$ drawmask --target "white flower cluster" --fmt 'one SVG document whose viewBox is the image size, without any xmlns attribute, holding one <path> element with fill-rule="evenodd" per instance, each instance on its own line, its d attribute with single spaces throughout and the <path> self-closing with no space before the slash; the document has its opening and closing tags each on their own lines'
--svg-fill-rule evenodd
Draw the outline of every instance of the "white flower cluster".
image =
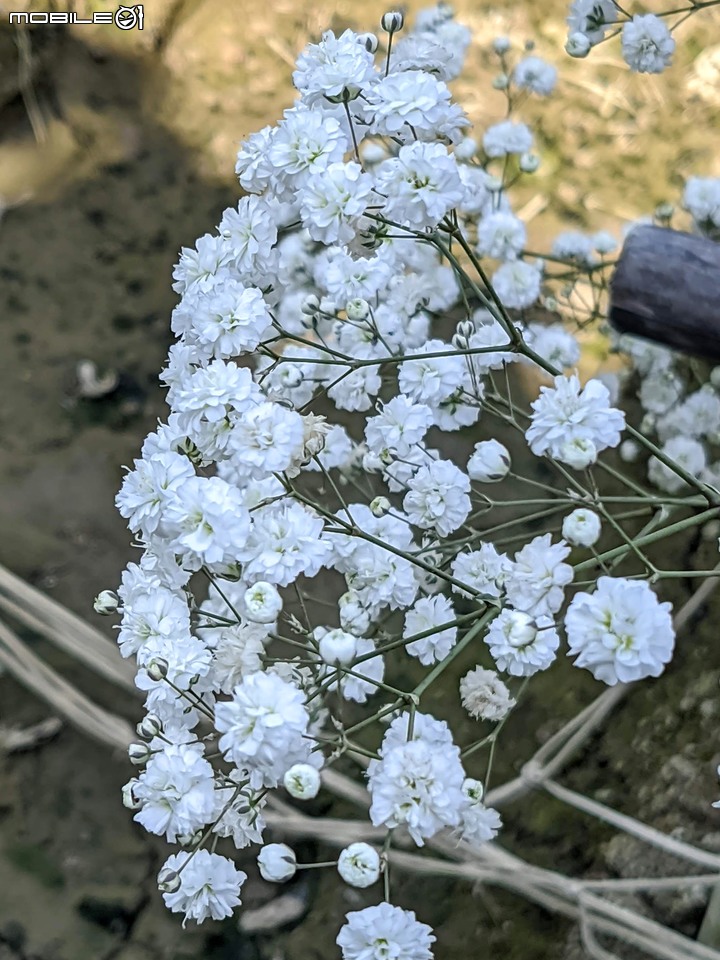
<svg viewBox="0 0 720 960">
<path fill-rule="evenodd" d="M 579 382 L 577 340 L 559 324 L 545 325 L 523 313 L 540 297 L 544 272 L 525 251 L 526 229 L 509 207 L 503 176 L 530 170 L 531 131 L 513 118 L 489 127 L 478 146 L 446 84 L 460 72 L 468 37 L 443 4 L 421 15 L 414 30 L 398 38 L 402 15 L 384 16 L 386 53 L 376 57 L 378 37 L 328 32 L 300 55 L 293 78 L 299 98 L 276 125 L 252 135 L 239 149 L 236 172 L 246 195 L 192 248 L 183 248 L 174 272 L 173 344 L 162 376 L 170 409 L 123 481 L 116 503 L 144 554 L 126 569 L 117 596 L 104 591 L 95 609 L 121 613 L 118 640 L 122 656 L 135 658 L 147 713 L 129 754 L 141 770 L 125 787 L 124 799 L 144 828 L 180 846 L 160 871 L 159 884 L 168 907 L 195 921 L 228 916 L 238 904 L 245 875 L 215 849 L 215 840 L 239 849 L 263 843 L 257 862 L 264 878 L 283 883 L 303 867 L 286 844 L 266 843 L 264 810 L 276 789 L 301 802 L 318 795 L 323 766 L 354 749 L 345 718 L 358 708 L 392 718 L 367 767 L 371 824 L 406 831 L 419 847 L 444 830 L 473 850 L 494 838 L 501 826 L 499 814 L 485 805 L 472 749 L 466 768 L 448 724 L 416 709 L 420 694 L 397 691 L 385 678 L 398 657 L 434 677 L 476 637 L 476 666 L 462 678 L 461 703 L 479 721 L 503 724 L 527 678 L 550 667 L 560 647 L 566 596 L 574 577 L 570 545 L 590 549 L 601 534 L 597 513 L 579 508 L 564 519 L 562 540 L 541 533 L 509 553 L 480 533 L 479 517 L 494 504 L 487 494 L 513 475 L 508 447 L 491 435 L 493 419 L 512 423 L 543 469 L 585 470 L 619 442 L 626 422 L 600 379 Z M 673 650 L 668 610 L 645 583 L 604 576 L 595 592 L 576 594 L 564 619 L 571 654 L 607 683 L 658 675 Z M 345 958 L 431 958 L 432 933 L 413 914 L 385 903 L 349 915 L 337 941 Z M 496 385 L 518 359 L 555 378 L 535 400 L 525 428 Z M 343 880 L 358 887 L 375 884 L 385 864 L 375 848 L 359 841 L 345 848 L 336 864 Z M 544 97 L 555 87 L 555 70 L 533 55 L 515 64 L 509 83 Z M 556 240 L 555 256 L 587 267 L 593 260 L 584 238 L 566 234 Z M 447 438 L 479 423 L 487 436 L 461 456 Z M 489 260 L 492 279 L 469 280 L 467 270 Z"/>
<path fill-rule="evenodd" d="M 573 0 L 567 20 L 569 34 L 565 49 L 571 56 L 581 58 L 587 56 L 592 47 L 604 40 L 609 30 L 614 29 L 622 22 L 621 41 L 623 59 L 632 71 L 640 73 L 660 73 L 671 64 L 676 44 L 669 27 L 661 17 L 654 14 L 627 15 L 613 0 Z"/>
</svg>

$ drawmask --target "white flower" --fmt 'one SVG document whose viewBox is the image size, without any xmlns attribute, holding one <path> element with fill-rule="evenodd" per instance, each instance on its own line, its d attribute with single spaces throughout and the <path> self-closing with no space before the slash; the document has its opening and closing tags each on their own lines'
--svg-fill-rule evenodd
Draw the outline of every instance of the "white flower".
<svg viewBox="0 0 720 960">
<path fill-rule="evenodd" d="M 444 82 L 421 70 L 411 69 L 392 73 L 378 82 L 368 91 L 367 100 L 373 118 L 371 132 L 382 136 L 399 137 L 404 140 L 415 139 L 426 141 L 442 138 L 443 134 L 456 141 L 460 138 L 459 130 L 469 124 L 461 108 L 452 104 L 450 91 Z"/>
<path fill-rule="evenodd" d="M 175 310 L 173 317 L 180 316 L 187 312 L 191 325 L 185 334 L 190 342 L 195 342 L 205 356 L 223 359 L 243 354 L 256 348 L 270 327 L 271 319 L 267 305 L 260 290 L 254 287 L 245 287 L 236 280 L 229 279 L 207 294 L 189 293 Z"/>
<path fill-rule="evenodd" d="M 617 242 L 614 236 L 607 231 L 602 230 L 595 233 L 592 238 L 594 248 L 597 253 L 604 255 L 611 253 L 617 248 Z"/>
<path fill-rule="evenodd" d="M 674 635 L 669 602 L 660 603 L 647 582 L 600 576 L 594 594 L 580 593 L 573 598 L 565 618 L 565 625 L 569 646 L 569 655 L 577 657 L 575 664 L 590 670 L 596 678 L 610 685 L 659 676 L 672 657 L 674 645 Z"/>
<path fill-rule="evenodd" d="M 253 515 L 253 522 L 247 551 L 249 558 L 244 568 L 244 576 L 251 581 L 262 580 L 286 587 L 302 573 L 313 577 L 323 565 L 328 554 L 328 547 L 321 539 L 323 521 L 319 516 L 299 503 L 283 501 L 258 509 Z"/>
<path fill-rule="evenodd" d="M 359 842 L 350 845 L 341 851 L 338 861 L 338 871 L 343 880 L 350 885 L 359 888 L 365 888 L 370 886 L 378 880 L 380 873 L 380 857 L 377 851 L 367 843 Z"/>
<path fill-rule="evenodd" d="M 507 687 L 496 672 L 477 666 L 463 677 L 460 682 L 460 695 L 463 708 L 473 717 L 479 720 L 500 721 L 506 716 L 514 706 L 516 701 L 512 698 Z"/>
<path fill-rule="evenodd" d="M 478 550 L 459 553 L 453 561 L 451 567 L 453 578 L 476 592 L 496 598 L 500 597 L 506 578 L 512 569 L 512 563 L 505 554 L 500 554 L 491 543 L 482 543 Z M 454 583 L 452 590 L 462 596 L 472 596 Z"/>
<path fill-rule="evenodd" d="M 447 536 L 462 525 L 470 512 L 471 502 L 469 497 L 470 483 L 469 478 L 450 461 L 436 460 L 420 468 L 408 482 L 408 492 L 403 501 L 403 507 L 410 522 L 423 529 L 433 529 L 441 536 Z"/>
<path fill-rule="evenodd" d="M 264 402 L 252 407 L 240 418 L 236 420 L 229 435 L 226 450 L 240 476 L 244 474 L 247 478 L 261 480 L 273 473 L 283 473 L 300 455 L 303 447 L 304 425 L 301 415 L 278 403 Z"/>
<path fill-rule="evenodd" d="M 471 480 L 482 482 L 495 482 L 505 478 L 510 468 L 511 462 L 510 455 L 506 447 L 498 441 L 494 440 L 482 441 L 476 444 L 467 466 L 467 471 Z"/>
<path fill-rule="evenodd" d="M 209 632 L 214 641 L 212 670 L 215 687 L 225 693 L 231 693 L 234 687 L 246 676 L 262 669 L 262 659 L 265 651 L 264 643 L 268 635 L 268 626 L 256 623 L 240 623 L 236 625 L 229 625 L 220 629 L 213 625 Z"/>
<path fill-rule="evenodd" d="M 232 915 L 233 909 L 241 904 L 240 891 L 247 876 L 244 872 L 237 870 L 232 860 L 201 848 L 192 852 L 182 851 L 168 857 L 157 878 L 160 888 L 169 887 L 168 892 L 163 892 L 163 901 L 172 912 L 185 913 L 184 925 L 189 918 L 201 923 L 208 918 L 220 920 Z"/>
<path fill-rule="evenodd" d="M 312 799 L 318 794 L 321 784 L 320 774 L 316 768 L 306 763 L 298 763 L 289 768 L 284 775 L 283 784 L 288 793 L 295 799 L 306 800 Z"/>
<path fill-rule="evenodd" d="M 505 587 L 508 600 L 515 608 L 536 616 L 549 616 L 558 611 L 563 603 L 565 586 L 571 582 L 573 577 L 573 568 L 563 562 L 570 552 L 570 548 L 562 540 L 555 544 L 551 543 L 551 533 L 536 537 L 517 552 L 505 580 Z"/>
<path fill-rule="evenodd" d="M 258 865 L 261 876 L 266 880 L 272 882 L 284 882 L 292 878 L 295 874 L 297 869 L 296 862 L 296 856 L 293 850 L 285 844 L 279 843 L 272 843 L 263 846 L 257 858 Z"/>
<path fill-rule="evenodd" d="M 398 221 L 416 229 L 423 229 L 436 226 L 446 213 L 461 202 L 464 192 L 455 158 L 449 154 L 443 144 L 418 142 L 401 146 L 397 156 L 386 160 L 378 166 L 376 190 L 387 197 L 384 213 L 388 219 Z"/>
<path fill-rule="evenodd" d="M 666 456 L 693 476 L 698 476 L 705 468 L 707 464 L 707 456 L 704 446 L 697 440 L 691 437 L 683 436 L 675 436 L 664 443 L 661 449 Z M 683 490 L 687 485 L 685 481 L 657 458 L 652 456 L 648 464 L 648 475 L 651 482 L 667 493 L 676 494 Z"/>
<path fill-rule="evenodd" d="M 213 770 L 210 764 L 202 755 L 202 745 L 195 744 L 168 745 L 151 756 L 133 788 L 134 797 L 142 804 L 134 818 L 139 823 L 149 832 L 165 836 L 170 842 L 174 842 L 180 837 L 188 837 L 211 821 L 215 804 Z"/>
<path fill-rule="evenodd" d="M 183 556 L 184 565 L 192 569 L 198 569 L 204 564 L 231 564 L 244 556 L 244 548 L 250 529 L 250 515 L 245 505 L 240 490 L 217 477 L 191 477 L 176 491 L 164 510 L 164 522 L 176 554 Z"/>
<path fill-rule="evenodd" d="M 495 809 L 486 807 L 482 802 L 484 791 L 482 783 L 472 778 L 466 778 L 463 784 L 463 792 L 468 802 L 463 811 L 463 816 L 461 826 L 456 832 L 461 841 L 476 849 L 493 839 L 499 831 L 502 825 L 501 817 Z"/>
<path fill-rule="evenodd" d="M 447 399 L 460 387 L 466 376 L 467 368 L 463 356 L 450 352 L 452 347 L 440 339 L 429 340 L 420 348 L 407 351 L 407 355 L 414 358 L 406 360 L 399 365 L 398 381 L 401 392 L 420 404 L 435 406 Z M 426 356 L 426 354 L 440 354 L 448 352 L 448 356 Z"/>
<path fill-rule="evenodd" d="M 522 154 L 531 150 L 533 143 L 533 137 L 528 127 L 523 123 L 507 120 L 488 127 L 483 137 L 483 147 L 488 157 L 493 158 L 505 156 L 509 154 Z"/>
<path fill-rule="evenodd" d="M 372 189 L 372 181 L 356 162 L 342 163 L 338 162 L 329 165 L 326 169 L 310 178 L 301 193 L 300 213 L 303 224 L 313 239 L 324 244 L 348 244 L 355 235 L 359 219 L 364 212 Z"/>
<path fill-rule="evenodd" d="M 421 442 L 433 421 L 432 410 L 425 404 L 413 403 L 406 395 L 400 394 L 383 405 L 378 415 L 366 421 L 365 433 L 368 449 L 383 460 L 393 457 L 402 459 L 408 456 L 415 445 Z M 418 361 L 414 364 L 422 369 L 422 361 Z"/>
<path fill-rule="evenodd" d="M 195 248 L 182 248 L 180 259 L 173 271 L 173 290 L 182 295 L 189 291 L 206 293 L 212 290 L 218 282 L 229 277 L 229 267 L 234 258 L 232 245 L 223 237 L 206 234 L 197 240 Z"/>
<path fill-rule="evenodd" d="M 367 697 L 377 692 L 378 688 L 378 682 L 382 682 L 384 674 L 384 660 L 381 654 L 363 660 L 352 668 L 354 676 L 343 674 L 340 680 L 340 693 L 344 699 L 362 703 L 366 703 Z M 356 649 L 355 654 L 358 659 L 374 652 L 375 646 L 373 640 L 359 637 L 356 641 Z M 337 683 L 333 682 L 330 686 L 331 690 L 335 690 Z"/>
<path fill-rule="evenodd" d="M 686 397 L 684 401 L 659 420 L 657 428 L 659 437 L 663 441 L 674 435 L 696 438 L 707 437 L 711 440 L 720 427 L 720 398 L 711 386 L 705 386 Z"/>
<path fill-rule="evenodd" d="M 252 788 L 278 785 L 286 771 L 295 763 L 307 761 L 312 743 L 305 736 L 309 723 L 304 694 L 296 687 L 274 674 L 258 672 L 246 677 L 234 688 L 232 700 L 218 703 L 215 709 L 215 727 L 222 735 L 219 742 L 220 749 L 228 760 L 249 770 Z"/>
<path fill-rule="evenodd" d="M 603 38 L 608 27 L 617 21 L 617 9 L 613 0 L 573 0 L 567 20 L 570 34 L 578 33 L 585 34 L 590 44 L 594 44 Z"/>
<path fill-rule="evenodd" d="M 671 62 L 675 47 L 675 41 L 665 23 L 652 13 L 644 15 L 636 15 L 624 24 L 622 32 L 622 54 L 627 64 L 633 71 L 641 73 L 661 73 Z"/>
<path fill-rule="evenodd" d="M 355 656 L 357 649 L 357 638 L 351 634 L 339 628 L 335 628 L 324 632 L 320 638 L 318 647 L 321 658 L 329 665 L 334 665 L 338 663 L 342 665 L 349 665 Z"/>
<path fill-rule="evenodd" d="M 572 368 L 577 364 L 580 358 L 580 346 L 575 336 L 560 323 L 547 325 L 536 323 L 528 323 L 525 332 L 525 341 L 541 357 L 557 368 Z"/>
<path fill-rule="evenodd" d="M 128 520 L 128 525 L 133 532 L 141 532 L 146 539 L 160 530 L 163 508 L 177 490 L 190 478 L 195 477 L 194 468 L 187 458 L 175 453 L 163 453 L 148 459 L 134 460 L 135 469 L 127 474 L 116 498 L 116 505 L 121 515 Z"/>
<path fill-rule="evenodd" d="M 530 56 L 522 59 L 516 66 L 513 72 L 513 80 L 520 88 L 528 90 L 542 96 L 547 96 L 551 94 L 557 81 L 557 70 L 553 65 L 536 56 Z"/>
<path fill-rule="evenodd" d="M 493 273 L 492 281 L 495 291 L 505 307 L 513 309 L 524 309 L 535 303 L 539 296 L 541 283 L 541 273 L 536 267 L 521 260 L 512 260 L 504 263 Z"/>
<path fill-rule="evenodd" d="M 539 617 L 535 620 L 526 612 L 505 608 L 492 622 L 484 638 L 499 669 L 512 675 L 528 677 L 549 667 L 555 658 L 559 643 L 559 636 L 550 619 L 546 617 Z"/>
<path fill-rule="evenodd" d="M 710 225 L 714 227 L 720 227 L 720 178 L 713 178 L 689 177 L 686 183 L 683 195 L 683 205 L 688 210 L 699 225 Z"/>
<path fill-rule="evenodd" d="M 435 940 L 431 927 L 416 920 L 415 914 L 384 902 L 347 915 L 347 923 L 341 928 L 336 941 L 341 948 L 343 960 L 410 960 L 433 960 L 431 945 Z"/>
<path fill-rule="evenodd" d="M 262 581 L 257 581 L 244 592 L 243 599 L 243 606 L 245 617 L 253 623 L 268 624 L 274 623 L 282 609 L 282 600 L 276 587 L 272 584 Z"/>
<path fill-rule="evenodd" d="M 477 250 L 481 255 L 506 260 L 514 260 L 526 244 L 527 234 L 525 226 L 519 218 L 508 212 L 498 211 L 487 215 L 480 220 L 477 226 Z"/>
<path fill-rule="evenodd" d="M 444 659 L 455 644 L 457 637 L 457 627 L 453 626 L 438 631 L 437 629 L 441 624 L 450 623 L 456 618 L 451 602 L 443 595 L 419 598 L 413 607 L 406 613 L 402 638 L 408 640 L 414 635 L 436 630 L 431 635 L 409 642 L 404 649 L 411 655 L 417 657 L 421 664 L 426 666 Z"/>
<path fill-rule="evenodd" d="M 565 517 L 562 524 L 562 535 L 570 543 L 577 546 L 590 547 L 596 543 L 601 533 L 601 522 L 599 516 L 593 511 L 583 508 L 578 508 Z"/>
<path fill-rule="evenodd" d="M 622 411 L 609 407 L 609 391 L 599 380 L 590 379 L 583 389 L 576 374 L 569 377 L 559 376 L 554 378 L 554 387 L 541 386 L 539 398 L 531 404 L 533 409 L 532 422 L 525 435 L 532 451 L 538 456 L 546 453 L 566 463 L 572 459 L 571 447 L 579 442 L 589 444 L 587 463 L 593 462 L 600 450 L 619 445 L 621 432 L 625 425 L 625 417 Z"/>
<path fill-rule="evenodd" d="M 392 828 L 404 822 L 417 845 L 422 846 L 425 839 L 431 837 L 444 827 L 456 827 L 459 823 L 464 800 L 461 789 L 464 776 L 459 749 L 452 743 L 446 725 L 441 726 L 443 737 L 441 750 L 434 736 L 428 737 L 421 726 L 415 733 L 416 739 L 397 742 L 402 734 L 399 728 L 393 725 L 385 736 L 380 752 L 381 760 L 372 760 L 368 767 L 369 788 L 371 796 L 370 818 L 374 826 L 382 825 Z M 405 715 L 399 720 L 407 732 L 407 719 Z"/>
<path fill-rule="evenodd" d="M 237 850 L 244 849 L 252 844 L 261 844 L 266 824 L 261 811 L 266 802 L 264 798 L 243 792 L 236 795 L 236 789 L 231 785 L 216 790 L 216 807 L 213 816 L 215 822 L 213 833 L 220 837 L 231 838 Z M 241 775 L 239 771 L 234 771 L 233 778 Z"/>
<path fill-rule="evenodd" d="M 276 216 L 278 211 L 276 202 L 270 198 L 251 196 L 242 197 L 237 206 L 226 209 L 218 226 L 219 235 L 230 242 L 234 257 L 234 265 L 241 275 L 252 274 L 267 263 L 278 236 Z"/>
<path fill-rule="evenodd" d="M 551 249 L 552 255 L 558 258 L 572 261 L 582 264 L 588 264 L 592 265 L 595 261 L 593 239 L 578 231 L 564 231 L 557 235 L 553 242 Z"/>
<path fill-rule="evenodd" d="M 340 97 L 344 91 L 354 94 L 367 87 L 375 77 L 374 57 L 360 41 L 359 35 L 347 30 L 338 37 L 331 31 L 324 32 L 320 43 L 308 45 L 298 58 L 292 82 L 300 92 L 304 103 L 309 104 L 322 103 L 329 97 Z"/>
<path fill-rule="evenodd" d="M 286 110 L 283 120 L 273 132 L 267 158 L 273 174 L 268 185 L 284 199 L 295 201 L 297 192 L 303 188 L 311 176 L 320 174 L 334 163 L 341 162 L 348 147 L 348 141 L 338 120 L 325 114 L 319 110 L 309 110 L 302 107 Z"/>
</svg>

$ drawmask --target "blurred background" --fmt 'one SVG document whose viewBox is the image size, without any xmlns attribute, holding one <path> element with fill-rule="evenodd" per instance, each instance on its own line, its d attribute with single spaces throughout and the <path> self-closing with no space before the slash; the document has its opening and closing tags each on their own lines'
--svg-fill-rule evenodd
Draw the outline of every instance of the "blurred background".
<svg viewBox="0 0 720 960">
<path fill-rule="evenodd" d="M 297 52 L 326 28 L 374 30 L 387 6 L 381 2 L 205 0 L 147 0 L 143 30 L 122 31 L 111 24 L 11 28 L 10 11 L 114 11 L 116 3 L 1 1 L 0 16 L 0 563 L 111 634 L 91 609 L 94 595 L 114 586 L 134 551 L 113 502 L 123 471 L 166 408 L 156 380 L 170 342 L 171 270 L 182 245 L 192 245 L 240 195 L 232 170 L 238 143 L 292 104 L 291 71 Z M 53 712 L 6 673 L 0 687 L 0 960 L 176 960 L 334 957 L 333 940 L 343 912 L 355 907 L 356 890 L 338 894 L 332 877 L 301 889 L 293 919 L 255 937 L 240 933 L 232 921 L 181 931 L 179 919 L 165 912 L 153 882 L 166 851 L 135 825 L 120 803 L 120 786 L 132 775 L 127 759 L 64 726 L 53 739 L 14 751 L 8 732 L 47 719 Z M 711 12 L 695 17 L 679 31 L 675 66 L 660 77 L 635 77 L 625 70 L 616 43 L 603 44 L 584 62 L 564 55 L 566 2 L 456 0 L 456 17 L 474 30 L 465 73 L 453 89 L 479 130 L 503 116 L 504 98 L 490 87 L 498 66 L 489 46 L 496 35 L 508 34 L 519 57 L 526 41 L 560 69 L 560 86 L 550 101 L 527 101 L 519 114 L 535 131 L 542 167 L 515 195 L 516 212 L 529 224 L 532 249 L 546 249 L 560 228 L 609 229 L 620 239 L 625 224 L 679 198 L 687 175 L 720 175 L 715 123 L 720 102 L 720 18 Z M 713 793 L 720 661 L 686 650 L 669 678 L 638 695 L 596 747 L 595 769 L 612 772 L 618 796 L 637 795 L 635 811 L 668 831 L 676 827 L 720 849 L 720 829 L 707 809 Z M 508 960 L 582 957 L 568 925 L 507 895 L 415 880 L 405 888 L 405 906 L 426 907 L 422 918 L 436 926 L 444 958 L 504 956 Z M 537 861 L 577 871 L 635 869 L 633 844 L 613 847 L 610 833 L 586 831 L 581 847 L 564 847 L 552 801 L 542 801 L 511 821 L 508 842 L 534 846 Z M 30 634 L 26 642 L 98 702 L 133 721 L 137 705 Z M 706 903 L 688 894 L 684 903 L 647 905 L 689 933 L 697 929 Z M 591 365 L 603 362 L 607 346 L 593 334 L 586 343 Z M 551 731 L 539 728 L 517 732 L 531 749 Z M 248 894 L 256 906 L 276 895 L 257 881 Z M 570 714 L 577 701 L 556 689 L 554 699 Z M 594 772 L 583 771 L 582 788 L 592 792 Z M 408 17 L 427 4 L 406 3 Z"/>
</svg>

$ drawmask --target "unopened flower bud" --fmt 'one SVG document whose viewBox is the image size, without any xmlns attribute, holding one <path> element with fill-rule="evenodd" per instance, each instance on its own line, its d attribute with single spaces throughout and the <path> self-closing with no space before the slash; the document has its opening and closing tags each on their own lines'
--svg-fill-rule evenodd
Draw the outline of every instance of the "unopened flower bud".
<svg viewBox="0 0 720 960">
<path fill-rule="evenodd" d="M 370 627 L 370 617 L 367 610 L 360 601 L 360 595 L 355 590 L 350 590 L 341 596 L 338 601 L 340 622 L 342 628 L 356 636 L 363 636 Z"/>
<path fill-rule="evenodd" d="M 358 35 L 357 39 L 360 44 L 364 46 L 367 51 L 374 54 L 377 50 L 379 45 L 378 39 L 376 35 L 372 33 L 365 33 Z"/>
<path fill-rule="evenodd" d="M 398 11 L 385 12 L 381 19 L 381 26 L 384 31 L 390 34 L 392 34 L 402 29 L 404 24 L 404 15 Z"/>
<path fill-rule="evenodd" d="M 322 659 L 329 665 L 348 665 L 356 655 L 357 641 L 355 636 L 339 628 L 335 628 L 326 632 L 319 641 L 319 652 Z"/>
<path fill-rule="evenodd" d="M 566 442 L 561 449 L 558 458 L 562 462 L 570 466 L 574 469 L 583 469 L 593 463 L 597 458 L 597 449 L 595 445 L 590 439 L 578 438 L 576 440 Z"/>
<path fill-rule="evenodd" d="M 298 387 L 303 382 L 303 375 L 300 369 L 293 364 L 283 364 L 280 370 L 280 378 L 284 386 L 290 389 Z"/>
<path fill-rule="evenodd" d="M 490 192 L 500 192 L 503 188 L 503 182 L 501 178 L 494 176 L 489 176 L 485 181 L 485 185 L 486 189 Z"/>
<path fill-rule="evenodd" d="M 506 447 L 497 440 L 480 441 L 476 446 L 467 466 L 468 474 L 472 480 L 486 483 L 502 480 L 507 474 L 511 465 L 510 455 Z"/>
<path fill-rule="evenodd" d="M 146 671 L 151 680 L 158 681 L 162 680 L 167 677 L 169 670 L 169 662 L 163 658 L 154 658 L 146 665 Z"/>
<path fill-rule="evenodd" d="M 373 515 L 379 518 L 385 516 L 392 506 L 389 499 L 383 496 L 377 496 L 370 504 L 370 508 Z"/>
<path fill-rule="evenodd" d="M 473 137 L 464 137 L 455 147 L 454 151 L 455 155 L 458 160 L 467 161 L 471 160 L 477 153 L 478 149 L 478 143 Z"/>
<path fill-rule="evenodd" d="M 134 788 L 138 785 L 139 781 L 137 778 L 133 778 L 122 787 L 122 800 L 123 804 L 127 809 L 134 810 L 140 809 L 142 805 L 141 801 L 137 799 L 134 793 Z"/>
<path fill-rule="evenodd" d="M 341 851 L 338 861 L 338 871 L 343 880 L 352 886 L 359 888 L 365 888 L 376 882 L 380 875 L 381 860 L 378 852 L 368 844 L 363 842 L 358 842 L 350 845 Z"/>
<path fill-rule="evenodd" d="M 590 51 L 592 44 L 588 37 L 583 33 L 578 31 L 570 34 L 566 42 L 565 47 L 566 52 L 571 56 L 575 58 L 585 58 Z"/>
<path fill-rule="evenodd" d="M 115 592 L 110 590 L 103 590 L 97 596 L 94 601 L 93 606 L 95 612 L 101 615 L 111 615 L 117 611 L 119 603 L 119 598 Z"/>
<path fill-rule="evenodd" d="M 379 143 L 372 142 L 368 142 L 362 145 L 362 158 L 366 166 L 372 166 L 386 160 L 388 155 L 384 147 Z"/>
<path fill-rule="evenodd" d="M 264 581 L 258 581 L 247 589 L 243 596 L 243 605 L 246 618 L 252 622 L 266 624 L 274 622 L 282 609 L 283 603 L 277 588 L 272 584 Z"/>
<path fill-rule="evenodd" d="M 555 297 L 549 296 L 544 299 L 543 304 L 546 310 L 550 312 L 556 312 L 558 309 L 558 303 Z"/>
<path fill-rule="evenodd" d="M 283 882 L 292 878 L 295 874 L 297 869 L 296 856 L 293 850 L 285 844 L 273 843 L 264 845 L 258 856 L 257 861 L 262 878 L 271 882 Z"/>
<path fill-rule="evenodd" d="M 666 202 L 661 203 L 655 208 L 654 215 L 656 219 L 665 222 L 669 221 L 672 217 L 675 209 L 672 203 Z"/>
<path fill-rule="evenodd" d="M 139 766 L 143 765 L 149 760 L 152 755 L 152 751 L 146 743 L 131 743 L 128 748 L 128 756 L 132 764 Z"/>
<path fill-rule="evenodd" d="M 638 443 L 631 439 L 629 439 L 624 441 L 620 444 L 619 451 L 620 458 L 625 462 L 633 463 L 637 461 L 641 454 L 641 449 Z"/>
<path fill-rule="evenodd" d="M 716 389 L 720 389 L 720 366 L 715 366 L 710 373 L 709 379 L 712 386 L 716 388 Z"/>
<path fill-rule="evenodd" d="M 156 714 L 148 714 L 136 725 L 136 731 L 141 738 L 151 740 L 162 732 L 163 726 L 161 719 Z"/>
<path fill-rule="evenodd" d="M 317 796 L 321 783 L 320 774 L 316 768 L 306 763 L 296 763 L 285 774 L 283 780 L 284 787 L 293 798 L 301 800 L 309 800 Z"/>
<path fill-rule="evenodd" d="M 177 842 L 180 846 L 187 847 L 194 847 L 198 845 L 203 835 L 203 830 L 199 828 L 196 830 L 191 832 L 179 834 L 177 836 Z"/>
<path fill-rule="evenodd" d="M 505 74 L 498 74 L 493 78 L 492 83 L 493 88 L 497 90 L 504 90 L 508 88 L 509 84 L 509 77 Z"/>
<path fill-rule="evenodd" d="M 655 429 L 657 420 L 655 414 L 651 412 L 646 412 L 643 417 L 640 424 L 640 431 L 646 434 L 651 432 Z"/>
<path fill-rule="evenodd" d="M 526 647 L 534 641 L 537 635 L 537 627 L 532 617 L 528 614 L 524 612 L 515 610 L 508 610 L 508 617 L 503 630 L 507 642 L 513 647 L 520 649 Z"/>
<path fill-rule="evenodd" d="M 536 172 L 540 165 L 540 159 L 538 155 L 529 152 L 521 155 L 519 162 L 519 166 L 522 171 L 526 173 L 532 173 Z"/>
<path fill-rule="evenodd" d="M 500 56 L 504 55 L 510 48 L 510 40 L 505 36 L 498 36 L 493 41 L 493 48 L 496 54 Z"/>
<path fill-rule="evenodd" d="M 304 300 L 300 308 L 301 312 L 306 316 L 312 317 L 317 313 L 320 305 L 320 301 L 316 295 L 310 294 Z"/>
<path fill-rule="evenodd" d="M 181 876 L 177 871 L 171 870 L 161 870 L 158 879 L 158 888 L 161 893 L 173 893 L 180 889 L 181 883 Z"/>
<path fill-rule="evenodd" d="M 458 349 L 466 349 L 470 338 L 475 332 L 475 324 L 469 320 L 464 320 L 459 322 L 452 340 L 453 345 Z"/>
<path fill-rule="evenodd" d="M 363 321 L 370 315 L 370 308 L 368 302 L 362 298 L 355 298 L 348 301 L 346 305 L 346 313 L 349 320 L 358 322 Z"/>
<path fill-rule="evenodd" d="M 325 97 L 331 104 L 346 104 L 351 102 L 359 97 L 362 88 L 354 84 L 350 85 L 346 85 L 338 95 L 325 95 Z"/>
<path fill-rule="evenodd" d="M 584 508 L 578 508 L 564 518 L 562 525 L 562 536 L 570 543 L 577 546 L 590 547 L 596 543 L 601 533 L 601 520 L 595 512 Z"/>
<path fill-rule="evenodd" d="M 598 231 L 593 237 L 593 244 L 595 251 L 602 255 L 612 253 L 617 247 L 617 242 L 614 236 L 607 231 Z"/>
</svg>

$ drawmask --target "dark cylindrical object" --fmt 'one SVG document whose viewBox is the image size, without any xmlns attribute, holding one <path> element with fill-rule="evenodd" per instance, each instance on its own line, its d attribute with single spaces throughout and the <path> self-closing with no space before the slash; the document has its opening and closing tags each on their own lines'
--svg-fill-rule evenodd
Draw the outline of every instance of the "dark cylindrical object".
<svg viewBox="0 0 720 960">
<path fill-rule="evenodd" d="M 631 230 L 627 237 L 610 285 L 610 322 L 620 332 L 647 338 L 686 353 L 695 354 L 714 361 L 720 360 L 720 244 L 691 234 L 648 225 L 641 225 Z"/>
</svg>

